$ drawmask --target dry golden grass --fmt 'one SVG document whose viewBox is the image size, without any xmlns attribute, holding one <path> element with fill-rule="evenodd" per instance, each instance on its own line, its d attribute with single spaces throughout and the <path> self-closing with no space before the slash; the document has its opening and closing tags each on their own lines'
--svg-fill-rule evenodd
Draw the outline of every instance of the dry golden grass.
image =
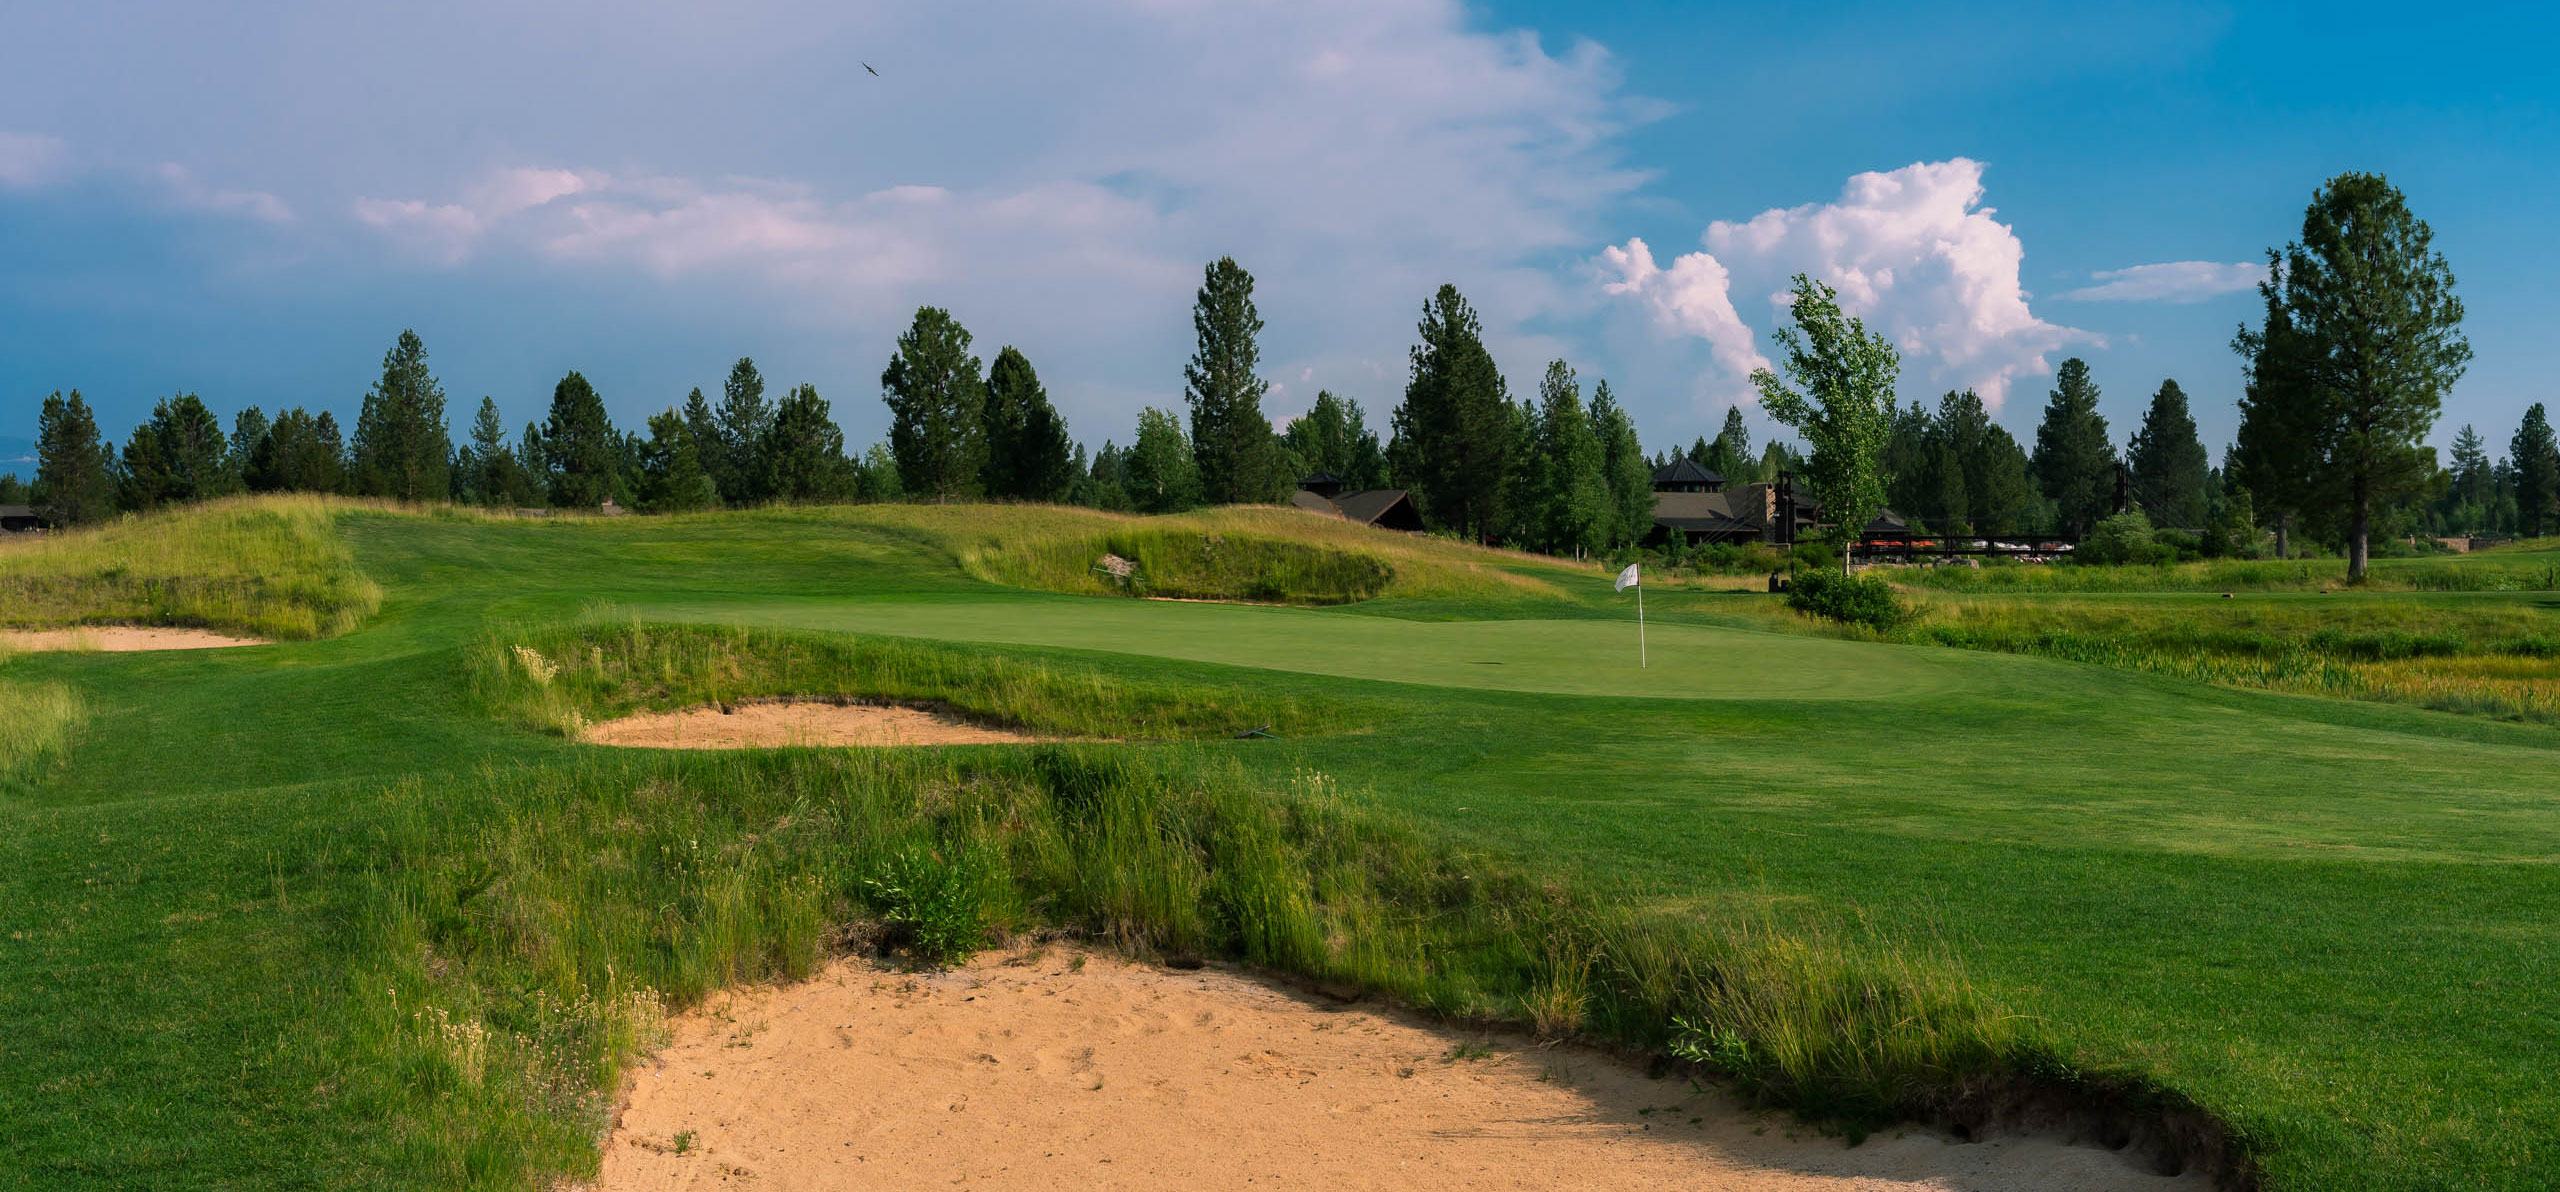
<svg viewBox="0 0 2560 1192">
<path fill-rule="evenodd" d="M 321 496 L 276 495 L 229 499 L 121 520 L 67 533 L 27 537 L 0 548 L 0 626 L 32 628 L 117 623 L 187 626 L 236 631 L 259 637 L 306 639 L 338 635 L 358 625 L 378 607 L 382 590 L 360 572 L 332 523 L 340 512 L 369 506 Z"/>
</svg>

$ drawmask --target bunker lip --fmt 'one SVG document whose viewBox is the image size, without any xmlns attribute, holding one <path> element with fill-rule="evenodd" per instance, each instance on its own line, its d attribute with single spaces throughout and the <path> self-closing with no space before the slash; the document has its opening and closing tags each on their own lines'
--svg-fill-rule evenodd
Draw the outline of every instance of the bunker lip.
<svg viewBox="0 0 2560 1192">
<path fill-rule="evenodd" d="M 2170 1178 L 2132 1153 L 2047 1135 L 1961 1135 L 1912 1125 L 1878 1132 L 1856 1148 L 1778 1115 L 1752 1113 L 1726 1095 L 1592 1049 L 1438 1025 L 1375 1000 L 1346 1002 L 1215 964 L 1182 972 L 1140 965 L 1105 954 L 1055 946 L 988 953 L 952 972 L 914 975 L 842 959 L 809 983 L 728 991 L 674 1021 L 671 1044 L 631 1071 L 595 1186 L 598 1190 L 706 1188 L 753 1177 L 777 1187 L 974 1182 L 1148 1189 L 1239 1185 L 1238 1175 L 1281 1175 L 1289 1185 L 1364 1189 L 1576 1185 L 1762 1192 L 2079 1189 L 2199 1192 L 2210 1185 L 2201 1170 Z"/>
<path fill-rule="evenodd" d="M 579 738 L 589 744 L 623 747 L 714 750 L 803 746 L 846 747 L 1025 744 L 1091 739 L 1044 734 L 969 718 L 949 706 L 934 703 L 829 697 L 770 697 L 726 702 L 668 711 L 638 713 L 589 726 Z"/>
<path fill-rule="evenodd" d="M 272 644 L 269 640 L 236 636 L 198 628 L 122 625 L 91 626 L 35 630 L 0 629 L 0 651 L 44 652 L 59 651 L 132 652 L 246 647 Z"/>
</svg>

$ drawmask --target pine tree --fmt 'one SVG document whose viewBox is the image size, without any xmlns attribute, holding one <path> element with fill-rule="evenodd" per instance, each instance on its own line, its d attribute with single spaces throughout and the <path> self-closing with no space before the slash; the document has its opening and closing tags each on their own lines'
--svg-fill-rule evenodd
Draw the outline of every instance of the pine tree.
<svg viewBox="0 0 2560 1192">
<path fill-rule="evenodd" d="M 224 495 L 237 490 L 239 479 L 228 470 L 229 443 L 217 419 L 196 395 L 183 393 L 156 403 L 151 419 L 135 427 L 124 449 L 120 501 L 126 509 L 147 510 Z"/>
<path fill-rule="evenodd" d="M 2495 504 L 2495 472 L 2484 440 L 2470 424 L 2461 427 L 2452 444 L 2450 458 L 2450 482 L 2445 497 L 2445 510 L 2448 522 L 2454 529 L 2468 533 L 2485 528 L 2485 519 Z"/>
<path fill-rule="evenodd" d="M 381 378 L 365 397 L 355 430 L 353 480 L 357 493 L 414 502 L 443 499 L 449 492 L 452 451 L 443 390 L 427 367 L 422 341 L 413 330 L 404 330 L 384 358 Z"/>
<path fill-rule="evenodd" d="M 2285 306 L 2272 287 L 2261 284 L 2264 318 L 2259 330 L 2242 329 L 2234 338 L 2233 349 L 2244 357 L 2244 381 L 2236 440 L 2225 461 L 2232 481 L 2249 492 L 2254 515 L 2267 519 L 2274 529 L 2277 558 L 2287 558 L 2295 521 L 2320 505 L 2329 430 L 2323 395 L 2310 381 L 2302 362 L 2304 352 Z M 2270 252 L 2270 268 L 2280 267 L 2282 261 Z"/>
<path fill-rule="evenodd" d="M 716 437 L 720 446 L 710 459 L 721 469 L 712 475 L 725 503 L 735 507 L 760 503 L 772 498 L 772 479 L 769 463 L 762 454 L 775 412 L 765 397 L 765 383 L 751 358 L 737 359 L 724 383 L 722 400 L 716 415 Z"/>
<path fill-rule="evenodd" d="M 595 509 L 621 489 L 624 446 L 597 392 L 582 374 L 572 370 L 556 385 L 549 412 L 539 434 L 535 466 L 545 475 L 551 503 L 556 507 Z"/>
<path fill-rule="evenodd" d="M 1644 456 L 1633 420 L 1616 400 L 1605 378 L 1596 384 L 1589 409 L 1595 435 L 1601 451 L 1600 469 L 1608 491 L 1611 514 L 1608 547 L 1613 547 L 1641 542 L 1654 528 L 1655 497 L 1651 485 L 1651 470 Z"/>
<path fill-rule="evenodd" d="M 1577 377 L 1567 362 L 1559 358 L 1549 364 L 1540 386 L 1535 455 L 1539 471 L 1539 545 L 1552 553 L 1576 556 L 1606 548 L 1618 521 L 1603 468 L 1603 451 L 1581 399 Z"/>
<path fill-rule="evenodd" d="M 1752 380 L 1770 417 L 1801 432 L 1814 449 L 1805 474 L 1813 496 L 1843 542 L 1855 542 L 1883 505 L 1884 485 L 1877 461 L 1890 436 L 1899 357 L 1889 340 L 1841 312 L 1834 289 L 1798 273 L 1792 281 L 1794 328 L 1780 328 L 1772 337 L 1787 352 L 1784 364 L 1793 389 L 1767 368 L 1755 371 Z"/>
<path fill-rule="evenodd" d="M 673 408 L 647 419 L 650 436 L 645 444 L 639 498 L 640 508 L 649 512 L 689 512 L 710 508 L 717 504 L 717 488 L 701 464 L 700 445 L 691 425 Z"/>
<path fill-rule="evenodd" d="M 1981 397 L 1971 389 L 1942 396 L 1936 418 L 1938 432 L 1960 471 L 1966 518 L 1973 534 L 2000 534 L 2014 532 L 2024 524 L 2034 487 L 2027 455 L 2007 431 L 1992 420 Z"/>
<path fill-rule="evenodd" d="M 1049 400 L 1033 366 L 1019 350 L 1006 345 L 989 366 L 985 415 L 987 458 L 981 481 L 989 496 L 1052 503 L 1065 499 L 1076 475 L 1066 426 Z"/>
<path fill-rule="evenodd" d="M 33 487 L 34 502 L 57 525 L 74 526 L 101 521 L 112 514 L 116 487 L 112 456 L 101 437 L 92 412 L 76 389 L 67 396 L 58 391 L 45 398 L 39 415 L 38 466 Z"/>
<path fill-rule="evenodd" d="M 495 400 L 485 395 L 474 419 L 467 452 L 471 467 L 464 484 L 466 502 L 492 508 L 523 504 L 533 499 L 524 464 L 508 441 Z"/>
<path fill-rule="evenodd" d="M 2200 439 L 2183 390 L 2173 379 L 2164 381 L 2150 403 L 2141 426 L 2129 446 L 2127 461 L 2134 498 L 2155 525 L 2196 529 L 2204 527 L 2206 518 L 2206 483 L 2211 461 Z"/>
<path fill-rule="evenodd" d="M 1191 415 L 1191 437 L 1204 501 L 1213 504 L 1264 503 L 1282 498 L 1288 485 L 1278 447 L 1261 404 L 1269 387 L 1259 375 L 1258 335 L 1264 326 L 1252 301 L 1253 277 L 1228 256 L 1206 266 L 1194 309 L 1196 349 L 1185 369 L 1185 395 Z"/>
<path fill-rule="evenodd" d="M 251 405 L 236 413 L 226 452 L 226 468 L 239 482 L 239 487 L 245 491 L 251 462 L 260 444 L 269 432 L 271 422 L 259 406 Z"/>
<path fill-rule="evenodd" d="M 1730 485 L 1752 483 L 1759 479 L 1750 452 L 1750 432 L 1740 406 L 1736 404 L 1728 407 L 1718 434 L 1707 446 L 1705 458 L 1699 461 L 1705 467 L 1725 477 Z"/>
<path fill-rule="evenodd" d="M 2432 229 L 2408 209 L 2403 194 L 2378 174 L 2346 173 L 2333 178 L 2312 197 L 2299 240 L 2286 248 L 2261 290 L 2283 308 L 2299 351 L 2297 362 L 2305 384 L 2320 397 L 2320 440 L 2326 448 L 2318 494 L 2333 517 L 2343 523 L 2350 583 L 2365 577 L 2372 522 L 2394 504 L 2422 492 L 2435 476 L 2433 452 L 2421 445 L 2440 412 L 2443 397 L 2466 370 L 2473 351 L 2459 330 L 2464 311 L 2445 258 L 2431 249 Z"/>
<path fill-rule="evenodd" d="M 2097 521 L 2112 514 L 2117 461 L 2105 419 L 2098 411 L 2099 391 L 2084 360 L 2074 357 L 2061 364 L 2037 433 L 2032 462 L 2043 495 L 2054 503 L 2064 531 L 2076 536 L 2085 534 Z"/>
<path fill-rule="evenodd" d="M 1482 341 L 1480 320 L 1453 285 L 1444 284 L 1424 306 L 1404 399 L 1392 415 L 1393 440 L 1389 448 L 1390 471 L 1412 494 L 1419 511 L 1430 523 L 1481 541 L 1489 540 L 1504 519 L 1500 505 L 1505 480 L 1512 470 L 1513 414 L 1504 380 Z"/>
<path fill-rule="evenodd" d="M 1200 494 L 1195 450 L 1185 435 L 1181 422 L 1172 412 L 1151 407 L 1140 411 L 1135 442 L 1122 463 L 1124 489 L 1133 508 L 1144 513 L 1171 513 L 1198 505 Z"/>
<path fill-rule="evenodd" d="M 1304 465 L 1305 472 L 1329 472 L 1341 478 L 1347 490 L 1357 491 L 1383 487 L 1386 482 L 1384 456 L 1377 435 L 1365 425 L 1365 413 L 1357 402 L 1320 390 L 1309 413 L 1292 421 L 1282 439 L 1284 446 Z"/>
<path fill-rule="evenodd" d="M 2529 537 L 2542 537 L 2556 526 L 2555 515 L 2560 515 L 2560 444 L 2555 444 L 2555 434 L 2543 402 L 2529 406 L 2508 450 L 2514 477 L 2519 531 Z"/>
<path fill-rule="evenodd" d="M 347 463 L 343 436 L 333 414 L 325 410 L 315 416 L 300 406 L 278 413 L 253 457 L 249 473 L 254 487 L 261 491 L 337 493 L 347 489 Z"/>
<path fill-rule="evenodd" d="M 882 376 L 883 399 L 891 411 L 890 443 L 905 491 L 943 503 L 977 495 L 986 454 L 983 412 L 987 394 L 978 358 L 968 354 L 971 335 L 942 308 L 920 307 Z"/>
<path fill-rule="evenodd" d="M 853 486 L 850 461 L 845 458 L 843 433 L 833 420 L 829 403 L 820 397 L 814 385 L 802 384 L 791 390 L 777 407 L 762 450 L 774 498 L 802 504 L 845 499 Z"/>
<path fill-rule="evenodd" d="M 730 460 L 719 417 L 699 386 L 691 389 L 681 410 L 681 415 L 691 436 L 701 467 L 725 500 L 728 494 L 721 487 L 721 478 L 730 474 Z"/>
</svg>

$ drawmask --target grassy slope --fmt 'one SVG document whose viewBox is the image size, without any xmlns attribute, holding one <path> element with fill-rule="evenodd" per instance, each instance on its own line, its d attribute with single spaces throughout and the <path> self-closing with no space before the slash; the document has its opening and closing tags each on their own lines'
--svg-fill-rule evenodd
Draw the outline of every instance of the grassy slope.
<svg viewBox="0 0 2560 1192">
<path fill-rule="evenodd" d="M 704 617 L 1169 655 L 1104 661 L 1148 678 L 1236 677 L 1213 662 L 1267 667 L 1253 681 L 1283 695 L 1383 695 L 1407 710 L 1393 732 L 1300 743 L 1257 764 L 1319 767 L 1471 840 L 1586 871 L 1632 900 L 1673 907 L 1746 902 L 1865 917 L 1890 937 L 1948 942 L 2009 1005 L 2047 1018 L 2086 1061 L 2151 1071 L 2226 1113 L 2264 1147 L 2280 1187 L 2546 1186 L 2560 1160 L 2560 1095 L 2539 1078 L 2560 1059 L 2560 1039 L 2539 1004 L 2560 923 L 2552 732 L 2403 710 L 2226 691 L 2037 660 L 1735 632 L 1759 613 L 1754 597 L 1660 594 L 1653 669 L 1625 668 L 1626 631 L 1597 576 L 1556 575 L 1580 607 L 1535 603 L 1556 620 L 1498 627 L 1462 648 L 1394 650 L 1431 627 L 1359 613 L 1086 602 L 970 581 L 926 529 L 823 514 L 658 522 L 485 524 L 365 517 L 347 526 L 366 568 L 388 591 L 376 621 L 342 640 L 182 658 L 29 657 L 10 676 L 77 687 L 93 719 L 73 753 L 0 814 L 0 1017 L 22 1025 L 0 1044 L 0 1107 L 25 1149 L 98 1186 L 324 1184 L 364 1169 L 363 1121 L 298 1114 L 327 1049 L 303 1036 L 311 979 L 347 946 L 328 924 L 381 808 L 380 778 L 567 755 L 571 748 L 467 714 L 460 652 L 488 620 L 569 616 L 594 598 Z M 1412 603 L 1430 617 L 1529 611 L 1499 590 Z M 1680 699 L 1761 684 L 1785 698 Z M 1856 699 L 1819 698 L 1823 678 L 1859 683 Z"/>
</svg>

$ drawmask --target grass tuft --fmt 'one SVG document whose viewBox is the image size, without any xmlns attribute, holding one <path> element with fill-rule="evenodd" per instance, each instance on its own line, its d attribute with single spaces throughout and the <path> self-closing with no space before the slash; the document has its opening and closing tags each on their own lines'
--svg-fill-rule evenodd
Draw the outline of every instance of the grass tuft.
<svg viewBox="0 0 2560 1192">
<path fill-rule="evenodd" d="M 0 681 L 0 785 L 23 777 L 66 754 L 73 736 L 88 717 L 85 703 L 70 686 L 57 682 L 36 683 Z"/>
</svg>

